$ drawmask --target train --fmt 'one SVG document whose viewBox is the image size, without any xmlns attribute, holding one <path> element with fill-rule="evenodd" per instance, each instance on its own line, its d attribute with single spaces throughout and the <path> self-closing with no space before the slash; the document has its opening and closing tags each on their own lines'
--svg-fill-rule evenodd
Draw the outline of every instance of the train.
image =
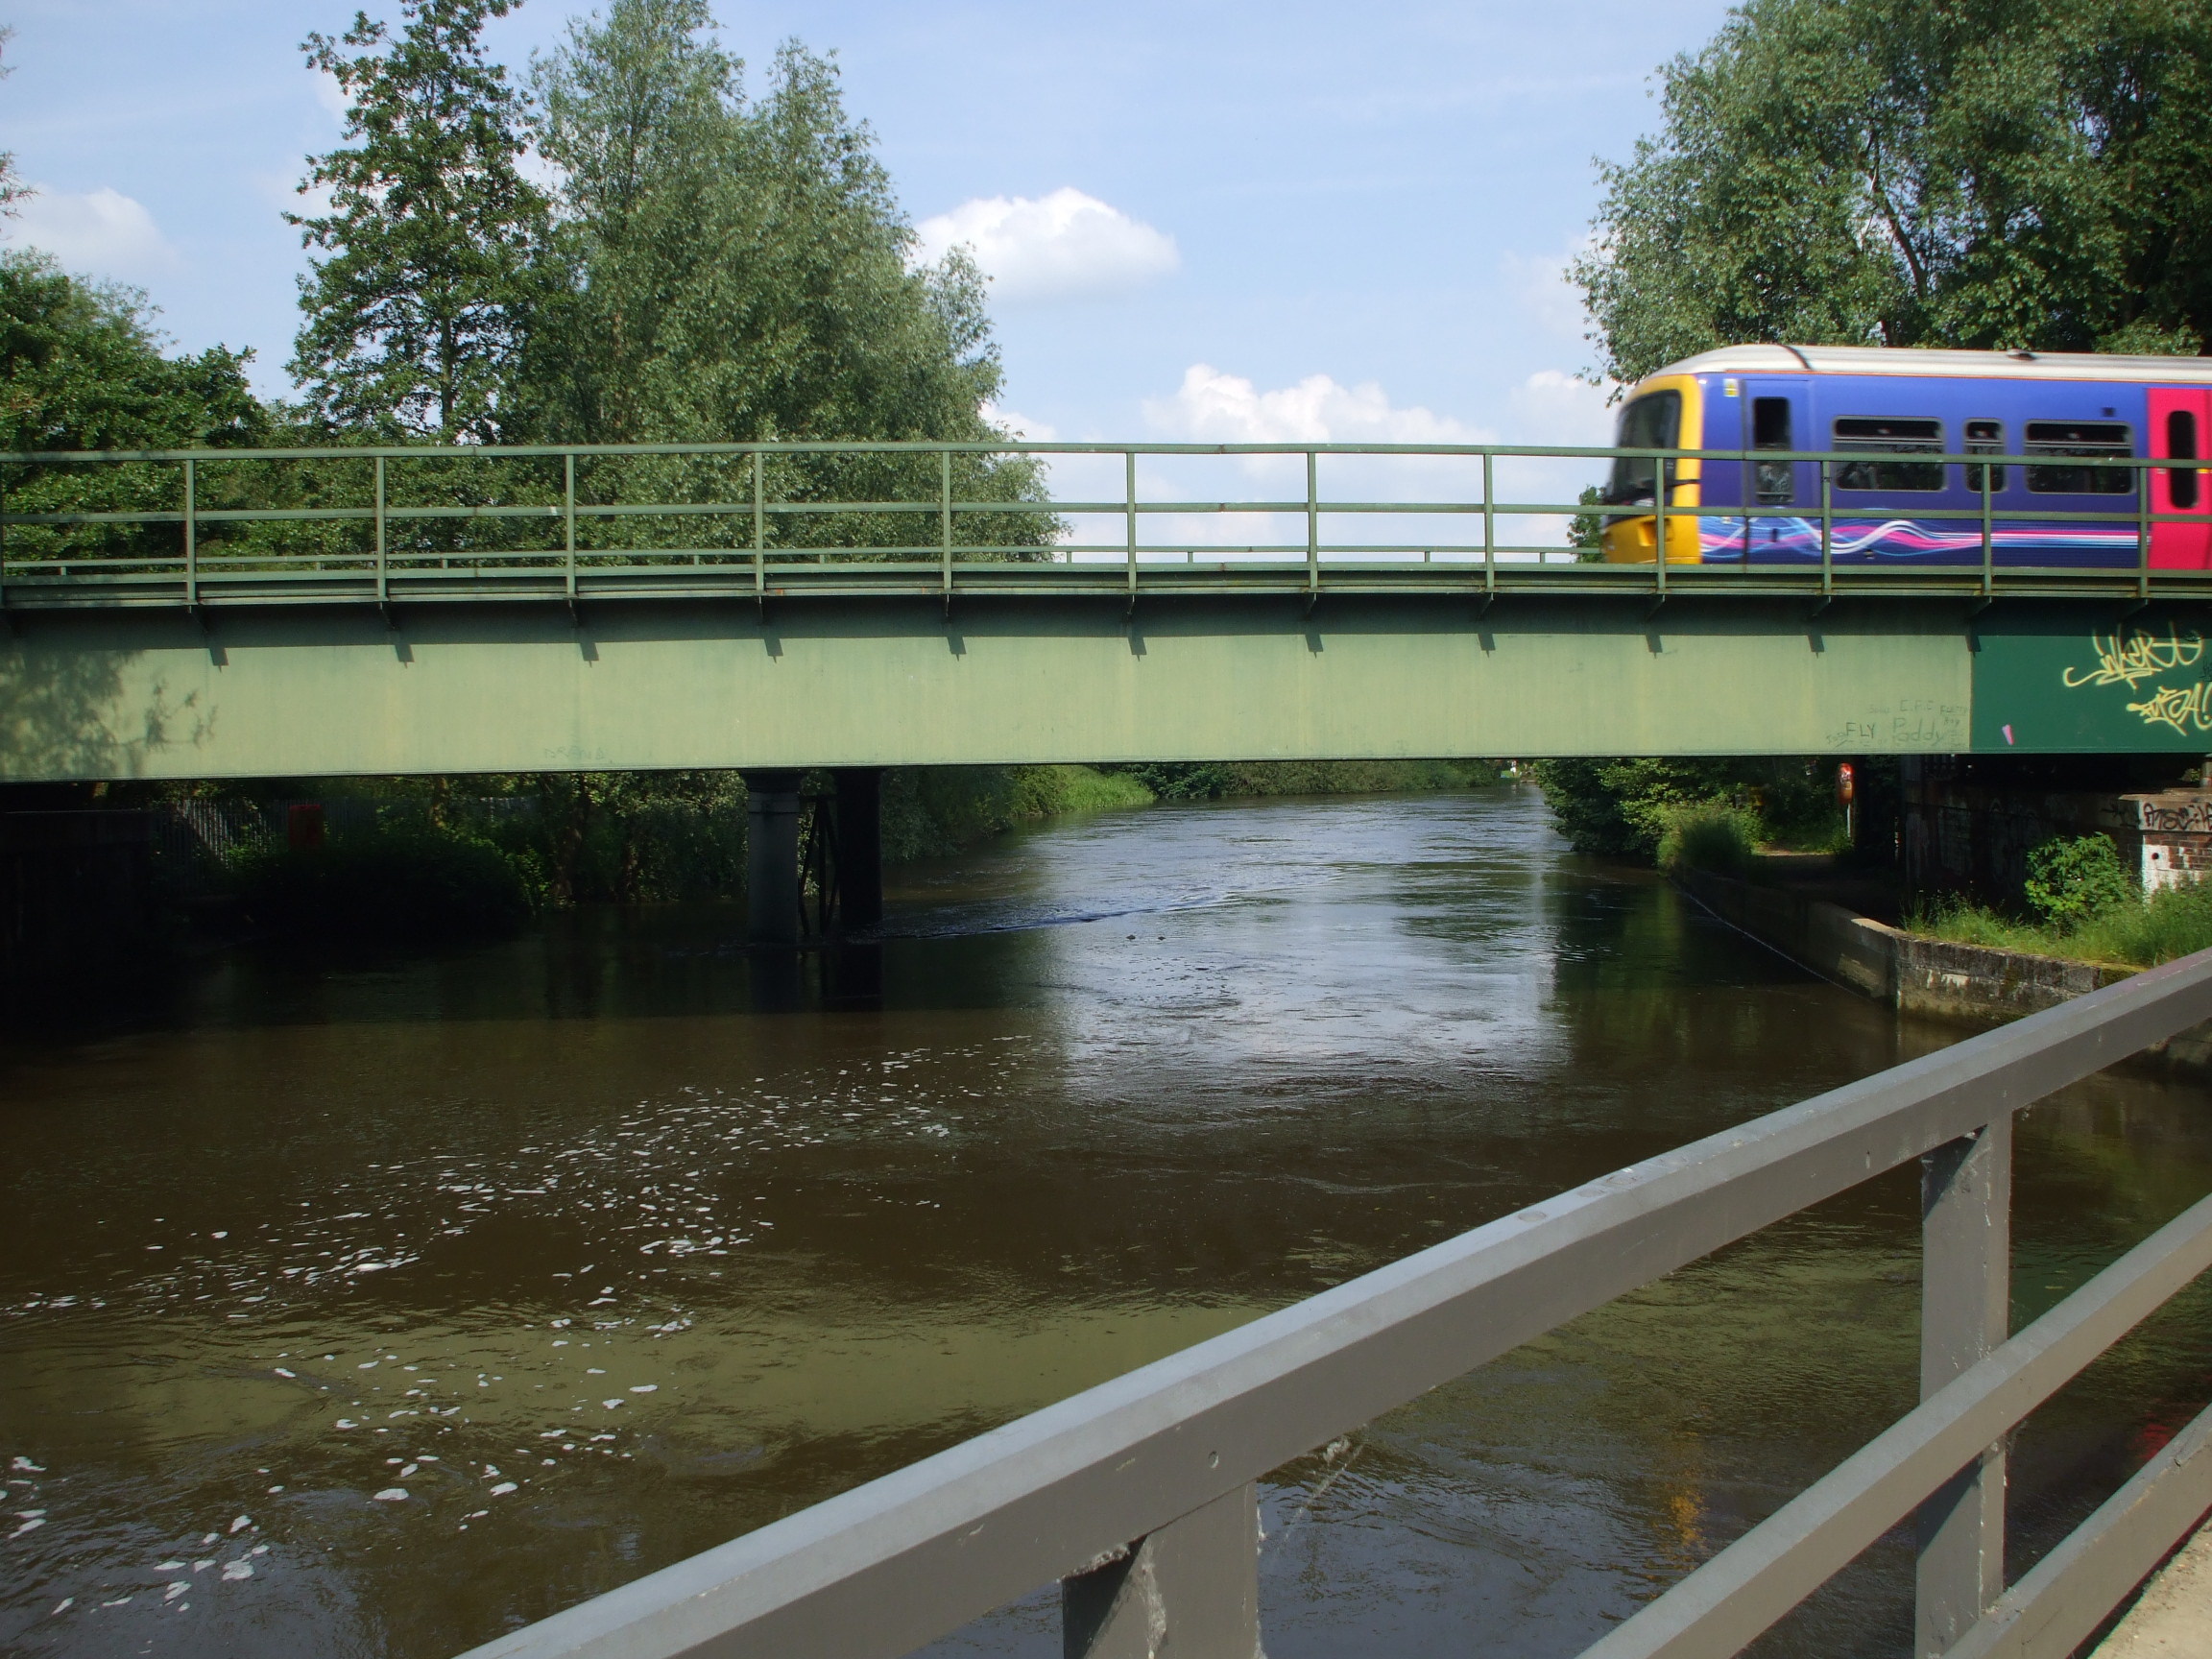
<svg viewBox="0 0 2212 1659">
<path fill-rule="evenodd" d="M 1634 385 L 1617 418 L 1616 447 L 1738 451 L 1738 455 L 1664 462 L 1665 514 L 1657 512 L 1662 465 L 1651 458 L 1618 458 L 1599 496 L 1606 507 L 1648 510 L 1610 515 L 1600 541 L 1607 562 L 1719 565 L 1820 563 L 1825 522 L 1832 565 L 2141 567 L 2168 569 L 2212 569 L 2212 358 L 1950 349 L 1750 345 L 1712 350 L 1666 367 Z M 2178 463 L 2156 469 L 2109 464 L 2123 457 Z M 1761 457 L 1822 453 L 1828 461 Z M 2005 458 L 2001 464 L 1950 459 L 1982 455 Z"/>
</svg>

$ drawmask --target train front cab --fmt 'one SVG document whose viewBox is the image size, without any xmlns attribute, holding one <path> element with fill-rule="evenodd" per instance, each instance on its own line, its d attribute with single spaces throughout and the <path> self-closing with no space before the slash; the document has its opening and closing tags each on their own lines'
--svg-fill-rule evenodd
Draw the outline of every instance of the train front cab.
<svg viewBox="0 0 2212 1659">
<path fill-rule="evenodd" d="M 1669 463 L 1666 557 L 1670 564 L 1817 564 L 1820 554 L 1821 476 L 1818 463 L 1759 460 L 1759 452 L 1829 451 L 1844 456 L 1830 467 L 1831 561 L 1836 564 L 1978 565 L 1983 558 L 1982 467 L 1917 459 L 1941 454 L 2028 455 L 2030 466 L 1992 466 L 1988 493 L 1992 513 L 2109 514 L 2104 520 L 1993 518 L 1991 559 L 2000 565 L 2135 566 L 2140 559 L 2136 469 L 2095 465 L 2116 455 L 2200 462 L 2212 433 L 2212 387 L 1982 375 L 1749 373 L 1657 374 L 1638 386 L 1620 415 L 1616 446 L 1747 450 L 1746 460 Z M 2212 475 L 2198 466 L 2151 469 L 2151 513 L 2174 520 L 2152 523 L 2152 568 L 2212 568 Z M 1608 562 L 1650 564 L 1654 559 L 1655 513 L 1614 517 L 1601 540 Z M 1616 460 L 1603 495 L 1609 504 L 1649 507 L 1655 494 L 1652 460 Z"/>
</svg>

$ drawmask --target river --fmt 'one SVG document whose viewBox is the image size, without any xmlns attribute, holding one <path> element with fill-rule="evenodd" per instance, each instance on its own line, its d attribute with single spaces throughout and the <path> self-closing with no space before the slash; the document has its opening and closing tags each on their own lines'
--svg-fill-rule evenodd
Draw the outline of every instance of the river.
<svg viewBox="0 0 2212 1659">
<path fill-rule="evenodd" d="M 735 945 L 740 918 L 717 906 L 560 916 L 511 944 L 387 961 L 240 950 L 203 965 L 162 1014 L 101 1038 L 18 1037 L 0 1052 L 0 1458 L 10 1462 L 0 1639 L 10 1653 L 442 1657 L 1504 1212 L 1954 1039 L 1810 977 L 1706 917 L 1654 878 L 1572 857 L 1526 788 L 1421 797 L 1162 807 L 1047 825 L 946 862 L 895 871 L 879 964 L 778 984 Z M 1910 1407 L 1915 1391 L 1917 1212 L 1912 1172 L 1898 1171 L 1607 1308 L 1290 1467 L 1263 1487 L 1262 1610 L 1269 1655 L 1569 1655 Z M 2200 1089 L 2114 1072 L 2027 1114 L 2017 1148 L 2016 1318 L 2029 1317 L 2212 1187 L 2212 1129 Z M 2014 1455 L 2015 1573 L 2205 1396 L 2212 1324 L 2194 1293 L 2037 1416 Z M 1903 1653 L 1910 1628 L 1910 1541 L 1894 1533 L 1761 1645 L 1775 1655 Z M 1058 1654 L 1054 1599 L 1046 1590 L 930 1648 L 938 1656 Z"/>
</svg>

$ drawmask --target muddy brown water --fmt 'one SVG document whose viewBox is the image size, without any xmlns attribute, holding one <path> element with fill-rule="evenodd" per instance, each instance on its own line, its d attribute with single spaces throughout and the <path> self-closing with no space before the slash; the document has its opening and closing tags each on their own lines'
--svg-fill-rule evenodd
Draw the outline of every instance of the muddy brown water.
<svg viewBox="0 0 2212 1659">
<path fill-rule="evenodd" d="M 897 878 L 880 958 L 780 978 L 734 946 L 738 915 L 715 906 L 562 918 L 510 945 L 389 961 L 240 951 L 203 968 L 170 1009 L 100 1039 L 18 1036 L 0 1051 L 1 1642 L 10 1652 L 438 1659 L 1109 1377 L 1583 1180 L 1954 1040 L 1814 979 L 1707 918 L 1657 881 L 1567 854 L 1532 792 L 1506 788 L 1428 797 L 1155 808 L 1049 826 Z M 1894 1419 L 1914 1399 L 1917 1248 L 1913 1177 L 1900 1171 L 1626 1298 L 1360 1431 L 1345 1455 L 1289 1465 L 1263 1487 L 1262 1616 L 1273 1659 L 1341 1653 L 1570 1655 Z M 2201 1088 L 2114 1072 L 2030 1112 L 2017 1149 L 2017 1318 L 2028 1318 L 2212 1187 L 2212 1127 Z M 2086 1375 L 2020 1436 L 2012 1497 L 2015 1574 L 2212 1393 L 2212 1319 L 2194 1293 Z M 1910 1632 L 1910 1543 L 1894 1533 L 1761 1645 L 1770 1654 L 1902 1654 Z M 1059 1652 L 1049 1588 L 934 1646 L 936 1656 Z"/>
</svg>

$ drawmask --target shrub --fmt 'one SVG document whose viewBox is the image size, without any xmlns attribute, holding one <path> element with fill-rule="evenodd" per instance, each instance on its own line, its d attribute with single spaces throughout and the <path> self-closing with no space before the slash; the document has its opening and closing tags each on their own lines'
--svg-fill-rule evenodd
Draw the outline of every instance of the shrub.
<svg viewBox="0 0 2212 1659">
<path fill-rule="evenodd" d="M 447 830 L 411 826 L 333 836 L 327 847 L 315 850 L 274 849 L 243 859 L 238 871 L 244 906 L 255 923 L 287 932 L 336 940 L 411 941 L 508 936 L 520 928 L 532 908 L 522 880 L 507 856 L 488 841 Z"/>
<path fill-rule="evenodd" d="M 2102 834 L 2048 840 L 2030 854 L 2028 875 L 2023 890 L 2030 906 L 2049 925 L 2062 928 L 2078 927 L 2103 913 L 2138 902 L 2141 897 L 2134 876 L 2126 868 L 2113 842 Z"/>
<path fill-rule="evenodd" d="M 1720 802 L 1708 802 L 1667 808 L 1657 847 L 1658 863 L 1672 875 L 1695 869 L 1735 875 L 1748 869 L 1756 856 L 1762 830 L 1755 813 Z"/>
</svg>

